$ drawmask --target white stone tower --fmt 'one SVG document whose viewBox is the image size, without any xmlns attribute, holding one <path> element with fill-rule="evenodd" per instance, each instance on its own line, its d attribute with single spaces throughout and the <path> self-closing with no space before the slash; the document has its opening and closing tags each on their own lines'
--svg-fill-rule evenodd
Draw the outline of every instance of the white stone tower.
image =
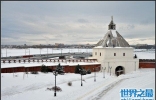
<svg viewBox="0 0 156 100">
<path fill-rule="evenodd" d="M 107 72 L 118 76 L 118 75 L 127 73 L 133 71 L 137 70 L 139 67 L 139 59 L 134 58 L 133 49 L 133 48 L 129 46 L 128 42 L 116 31 L 116 24 L 114 24 L 113 20 L 113 16 L 110 23 L 108 26 L 108 31 L 105 35 L 96 45 L 97 46 L 93 48 L 92 57 L 93 58 L 97 59 L 100 64 L 101 62 L 101 69 L 106 68 Z"/>
</svg>

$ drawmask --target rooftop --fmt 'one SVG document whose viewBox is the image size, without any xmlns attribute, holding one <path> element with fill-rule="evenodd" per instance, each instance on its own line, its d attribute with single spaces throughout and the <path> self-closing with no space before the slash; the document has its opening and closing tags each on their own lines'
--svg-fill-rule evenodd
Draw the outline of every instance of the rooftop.
<svg viewBox="0 0 156 100">
<path fill-rule="evenodd" d="M 116 31 L 116 26 L 113 21 L 113 17 L 109 25 L 107 26 L 109 26 L 109 30 L 108 31 L 103 38 L 103 39 L 100 40 L 96 45 L 96 46 L 109 47 L 130 47 L 130 46 L 126 40 L 120 35 L 118 31 Z"/>
</svg>

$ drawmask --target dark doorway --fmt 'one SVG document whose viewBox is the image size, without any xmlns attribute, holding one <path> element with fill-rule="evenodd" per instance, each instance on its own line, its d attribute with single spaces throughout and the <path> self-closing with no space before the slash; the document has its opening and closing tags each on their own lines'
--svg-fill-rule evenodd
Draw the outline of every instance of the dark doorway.
<svg viewBox="0 0 156 100">
<path fill-rule="evenodd" d="M 124 67 L 120 66 L 117 66 L 115 70 L 115 74 L 118 76 L 122 74 L 124 74 L 124 70 L 125 72 Z"/>
</svg>

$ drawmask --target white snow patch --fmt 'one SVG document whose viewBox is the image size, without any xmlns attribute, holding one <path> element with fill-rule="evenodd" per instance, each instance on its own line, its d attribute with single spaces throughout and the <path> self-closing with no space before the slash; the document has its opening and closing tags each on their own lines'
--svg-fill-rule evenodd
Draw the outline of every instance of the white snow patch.
<svg viewBox="0 0 156 100">
<path fill-rule="evenodd" d="M 113 35 L 113 37 L 117 37 L 116 30 L 111 30 L 111 31 Z"/>
<path fill-rule="evenodd" d="M 55 82 L 55 77 L 52 73 L 44 74 L 45 73 L 34 74 L 14 73 L 18 77 L 13 77 L 13 73 L 1 73 L 1 99 L 4 100 L 99 100 L 97 99 L 104 100 L 119 100 L 120 98 L 120 92 L 121 88 L 134 88 L 138 89 L 151 88 L 155 91 L 155 69 L 151 68 L 147 69 L 140 69 L 136 71 L 124 75 L 120 75 L 119 77 L 114 76 L 110 76 L 109 73 L 105 73 L 105 78 L 103 78 L 103 73 L 101 72 L 96 72 L 96 82 L 94 82 L 94 77 L 95 73 L 84 75 L 82 77 L 85 81 L 83 81 L 83 86 L 81 86 L 81 79 L 81 75 L 72 73 L 67 73 L 64 75 L 58 75 L 56 80 L 57 86 L 61 87 L 62 88 L 62 92 L 57 92 L 57 96 L 55 97 L 54 98 L 54 93 L 55 92 L 46 90 L 46 89 L 54 86 Z M 68 86 L 67 83 L 72 80 L 72 86 Z"/>
</svg>

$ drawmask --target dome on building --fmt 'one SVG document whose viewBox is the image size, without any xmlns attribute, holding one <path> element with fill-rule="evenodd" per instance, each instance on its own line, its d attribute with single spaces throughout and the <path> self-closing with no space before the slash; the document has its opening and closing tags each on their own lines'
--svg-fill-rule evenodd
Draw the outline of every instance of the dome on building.
<svg viewBox="0 0 156 100">
<path fill-rule="evenodd" d="M 113 16 L 112 19 L 109 25 L 108 26 L 108 31 L 103 38 L 103 39 L 100 40 L 96 45 L 96 46 L 111 47 L 130 47 L 128 43 L 119 33 L 119 32 L 116 31 L 116 24 L 114 24 L 113 20 Z"/>
</svg>

